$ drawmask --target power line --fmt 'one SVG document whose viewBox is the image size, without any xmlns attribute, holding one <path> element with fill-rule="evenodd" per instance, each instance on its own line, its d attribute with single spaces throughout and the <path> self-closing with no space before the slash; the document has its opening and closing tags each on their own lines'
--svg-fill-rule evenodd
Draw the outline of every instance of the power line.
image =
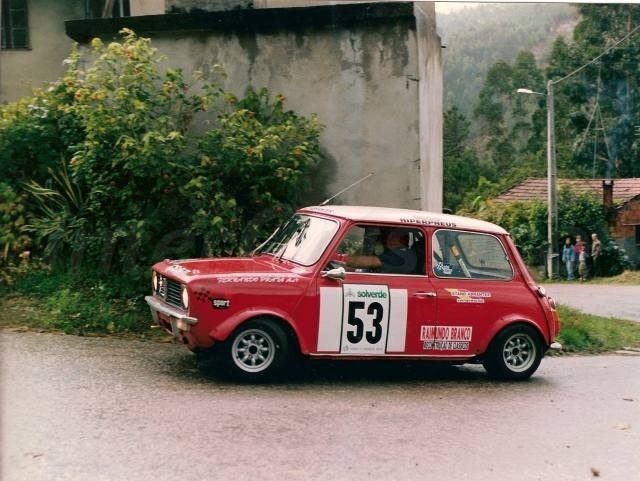
<svg viewBox="0 0 640 481">
<path fill-rule="evenodd" d="M 587 63 L 572 72 L 557 80 L 552 81 L 553 85 L 554 84 L 558 83 L 576 74 L 588 66 L 596 62 L 610 51 L 629 38 L 639 30 L 640 30 L 640 24 L 630 32 L 624 37 L 614 44 L 606 49 L 599 55 Z"/>
</svg>

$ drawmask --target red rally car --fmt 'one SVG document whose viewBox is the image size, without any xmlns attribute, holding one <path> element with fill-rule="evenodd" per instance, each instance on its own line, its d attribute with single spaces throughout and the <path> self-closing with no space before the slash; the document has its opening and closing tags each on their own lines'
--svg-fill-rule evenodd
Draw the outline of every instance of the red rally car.
<svg viewBox="0 0 640 481">
<path fill-rule="evenodd" d="M 220 372 L 241 380 L 264 380 L 283 374 L 300 355 L 320 359 L 409 359 L 457 363 L 481 362 L 491 377 L 514 380 L 527 379 L 536 371 L 547 349 L 562 349 L 555 340 L 560 328 L 554 301 L 532 280 L 508 232 L 494 224 L 458 216 L 403 209 L 353 206 L 319 206 L 300 209 L 249 257 L 161 261 L 152 267 L 152 295 L 145 297 L 155 321 L 195 353 L 211 356 Z"/>
</svg>

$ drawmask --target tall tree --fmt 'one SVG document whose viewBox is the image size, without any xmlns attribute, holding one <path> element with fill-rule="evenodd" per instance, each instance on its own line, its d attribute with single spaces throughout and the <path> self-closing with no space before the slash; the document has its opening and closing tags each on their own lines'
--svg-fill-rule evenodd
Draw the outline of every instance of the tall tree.
<svg viewBox="0 0 640 481">
<path fill-rule="evenodd" d="M 459 110 L 455 105 L 444 114 L 443 142 L 444 158 L 444 206 L 454 211 L 460 206 L 467 191 L 476 185 L 481 174 L 481 169 L 478 158 L 468 145 L 468 138 L 470 130 L 470 122 Z"/>
<path fill-rule="evenodd" d="M 528 98 L 516 92 L 518 88 L 539 89 L 544 92 L 542 73 L 536 65 L 535 58 L 530 51 L 521 51 L 511 65 L 503 61 L 496 62 L 489 70 L 474 113 L 481 135 L 481 156 L 489 163 L 495 166 L 502 178 L 507 170 L 522 167 L 524 159 L 531 160 L 530 154 L 541 155 L 541 152 L 530 152 L 529 139 L 534 128 L 532 119 L 537 105 L 535 99 Z"/>
<path fill-rule="evenodd" d="M 640 146 L 634 133 L 640 122 L 640 81 L 639 70 L 640 54 L 635 46 L 640 37 L 640 8 L 632 4 L 609 4 L 605 5 L 581 5 L 578 9 L 583 18 L 574 31 L 574 43 L 569 48 L 570 56 L 560 49 L 554 49 L 547 73 L 548 78 L 558 82 L 556 113 L 562 132 L 576 141 L 571 143 L 562 140 L 558 143 L 559 155 L 570 159 L 568 163 L 578 172 L 595 177 L 623 177 L 640 176 Z M 566 96 L 566 104 L 562 103 L 562 96 Z"/>
</svg>

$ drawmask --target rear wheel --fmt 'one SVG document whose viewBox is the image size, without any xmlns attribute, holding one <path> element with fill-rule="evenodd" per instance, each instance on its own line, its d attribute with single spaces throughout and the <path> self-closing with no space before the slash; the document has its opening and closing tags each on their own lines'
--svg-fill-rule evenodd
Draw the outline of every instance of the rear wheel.
<svg viewBox="0 0 640 481">
<path fill-rule="evenodd" d="M 219 359 L 227 375 L 236 380 L 251 381 L 271 380 L 281 375 L 286 367 L 290 352 L 289 344 L 284 330 L 274 321 L 267 319 L 256 319 L 245 323 L 237 328 L 220 347 Z"/>
<path fill-rule="evenodd" d="M 497 335 L 491 343 L 487 352 L 483 365 L 489 376 L 499 379 L 510 380 L 524 380 L 529 378 L 538 368 L 542 358 L 542 342 L 539 334 L 534 328 L 520 323 L 506 328 Z"/>
</svg>

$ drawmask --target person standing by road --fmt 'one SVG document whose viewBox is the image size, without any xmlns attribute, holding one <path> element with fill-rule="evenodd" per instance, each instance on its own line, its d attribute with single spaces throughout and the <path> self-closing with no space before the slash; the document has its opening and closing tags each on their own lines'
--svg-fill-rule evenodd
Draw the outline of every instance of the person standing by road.
<svg viewBox="0 0 640 481">
<path fill-rule="evenodd" d="M 576 257 L 576 251 L 570 237 L 567 237 L 563 248 L 562 255 L 562 260 L 565 265 L 567 274 L 567 280 L 575 280 L 574 272 Z"/>
<path fill-rule="evenodd" d="M 578 272 L 580 280 L 583 281 L 587 279 L 588 270 L 587 263 L 587 248 L 586 243 L 582 240 L 581 235 L 576 235 L 575 251 L 578 262 Z"/>
<path fill-rule="evenodd" d="M 596 275 L 600 275 L 600 267 L 599 262 L 602 251 L 602 246 L 597 234 L 593 232 L 591 236 L 592 240 L 591 248 L 592 268 L 593 266 L 592 275 L 594 278 Z"/>
</svg>

